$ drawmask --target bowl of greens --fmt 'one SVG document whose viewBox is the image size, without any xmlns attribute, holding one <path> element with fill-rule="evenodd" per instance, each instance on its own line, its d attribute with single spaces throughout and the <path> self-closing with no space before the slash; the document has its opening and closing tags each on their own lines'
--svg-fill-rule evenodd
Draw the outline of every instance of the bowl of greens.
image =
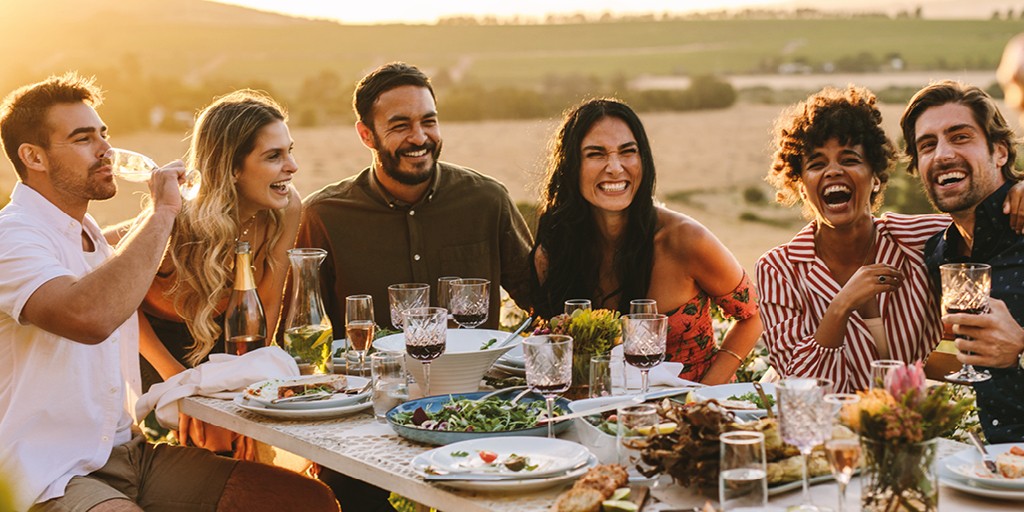
<svg viewBox="0 0 1024 512">
<path fill-rule="evenodd" d="M 546 425 L 537 425 L 537 421 L 547 415 L 545 403 L 540 395 L 527 395 L 514 404 L 509 402 L 520 390 L 510 390 L 482 401 L 476 400 L 489 393 L 479 392 L 432 396 L 410 401 L 399 405 L 389 411 L 386 416 L 388 423 L 400 436 L 414 441 L 432 445 L 444 445 L 456 442 L 486 437 L 509 436 L 533 436 L 544 437 L 548 434 Z M 568 413 L 568 400 L 558 398 L 556 402 L 555 415 Z M 564 421 L 554 424 L 555 433 L 560 433 L 566 430 L 571 422 Z"/>
</svg>

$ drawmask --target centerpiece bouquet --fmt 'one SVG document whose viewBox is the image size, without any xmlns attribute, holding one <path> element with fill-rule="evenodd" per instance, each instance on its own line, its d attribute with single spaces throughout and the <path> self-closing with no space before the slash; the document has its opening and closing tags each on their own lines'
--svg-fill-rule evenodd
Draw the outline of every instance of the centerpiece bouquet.
<svg viewBox="0 0 1024 512">
<path fill-rule="evenodd" d="M 621 343 L 621 325 L 619 321 L 619 312 L 605 309 L 595 310 L 575 310 L 572 315 L 560 314 L 548 320 L 539 319 L 534 330 L 534 335 L 551 334 L 562 334 L 572 336 L 573 342 L 572 385 L 566 396 L 569 398 L 578 397 L 587 398 L 588 377 L 590 360 L 594 355 L 607 355 L 615 345 Z"/>
<path fill-rule="evenodd" d="M 938 511 L 938 483 L 935 468 L 936 443 L 939 437 L 952 433 L 972 404 L 970 398 L 956 400 L 951 386 L 947 384 L 927 387 L 921 361 L 896 369 L 887 376 L 884 387 L 858 393 L 860 402 L 845 406 L 841 413 L 842 421 L 859 434 L 865 457 L 862 499 L 862 509 L 872 511 Z"/>
</svg>

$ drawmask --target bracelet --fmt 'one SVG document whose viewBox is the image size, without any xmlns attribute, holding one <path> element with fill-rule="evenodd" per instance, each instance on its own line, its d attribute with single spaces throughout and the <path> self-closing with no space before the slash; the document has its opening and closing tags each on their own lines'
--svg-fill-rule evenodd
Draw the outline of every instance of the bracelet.
<svg viewBox="0 0 1024 512">
<path fill-rule="evenodd" d="M 719 352 L 723 352 L 736 358 L 741 364 L 743 360 L 743 358 L 741 357 L 736 353 L 730 350 L 723 347 L 719 348 Z"/>
</svg>

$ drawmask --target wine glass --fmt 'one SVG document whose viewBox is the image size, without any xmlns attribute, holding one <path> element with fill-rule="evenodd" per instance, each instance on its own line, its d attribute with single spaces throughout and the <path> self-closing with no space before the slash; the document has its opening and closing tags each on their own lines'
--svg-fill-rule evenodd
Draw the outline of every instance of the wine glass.
<svg viewBox="0 0 1024 512">
<path fill-rule="evenodd" d="M 345 327 L 349 350 L 354 350 L 358 353 L 359 375 L 364 375 L 366 353 L 374 337 L 375 328 L 373 300 L 371 295 L 353 295 L 346 297 L 346 306 Z M 346 353 L 346 363 L 348 358 Z"/>
<path fill-rule="evenodd" d="M 451 283 L 459 280 L 460 278 L 456 276 L 445 276 L 438 278 L 436 294 L 436 307 L 446 308 L 449 312 L 449 321 L 453 320 L 451 312 L 451 305 L 450 301 L 451 297 Z"/>
<path fill-rule="evenodd" d="M 802 460 L 802 470 L 803 496 L 801 505 L 788 509 L 799 512 L 816 512 L 824 510 L 812 504 L 810 499 L 807 469 L 807 459 L 814 446 L 822 443 L 831 436 L 831 405 L 824 402 L 824 396 L 830 392 L 832 384 L 831 380 L 819 378 L 788 378 L 776 384 L 777 397 L 780 419 L 780 433 L 783 440 L 799 449 Z"/>
<path fill-rule="evenodd" d="M 871 374 L 871 380 L 869 384 L 869 390 L 877 388 L 883 388 L 884 390 L 886 378 L 891 371 L 895 369 L 905 367 L 904 361 L 890 359 L 872 360 L 870 364 Z"/>
<path fill-rule="evenodd" d="M 403 329 L 402 313 L 407 309 L 416 308 L 423 308 L 429 306 L 429 285 L 420 283 L 402 283 L 388 286 L 389 308 L 392 325 L 397 329 Z"/>
<path fill-rule="evenodd" d="M 423 363 L 424 377 L 424 396 L 430 396 L 430 363 L 444 353 L 446 345 L 447 329 L 447 309 L 432 307 L 406 309 L 402 314 L 406 351 L 410 357 Z"/>
<path fill-rule="evenodd" d="M 545 397 L 548 418 L 554 418 L 553 408 L 555 398 L 569 389 L 572 379 L 572 350 L 573 338 L 565 335 L 539 335 L 528 337 L 522 342 L 525 362 L 526 379 L 529 386 Z M 553 428 L 554 422 L 548 421 L 548 438 L 555 438 Z"/>
<path fill-rule="evenodd" d="M 564 312 L 567 316 L 571 317 L 576 310 L 592 310 L 592 302 L 588 299 L 571 299 L 564 302 Z"/>
<path fill-rule="evenodd" d="M 459 326 L 467 328 L 474 328 L 485 322 L 488 317 L 490 291 L 490 281 L 486 279 L 470 278 L 464 278 L 450 283 L 451 295 L 450 301 L 453 319 Z"/>
<path fill-rule="evenodd" d="M 152 174 L 159 166 L 150 158 L 142 154 L 128 150 L 116 148 L 110 148 L 103 154 L 103 159 L 109 163 L 113 175 L 130 182 L 142 183 L 147 182 Z M 188 200 L 194 199 L 198 193 L 201 186 L 201 173 L 195 169 L 189 169 L 185 175 L 185 182 L 178 187 L 183 199 Z"/>
<path fill-rule="evenodd" d="M 641 313 L 637 314 L 626 315 L 621 318 L 624 356 L 626 363 L 638 368 L 641 373 L 641 395 L 648 392 L 648 371 L 659 364 L 665 359 L 667 330 L 667 316 L 662 314 Z"/>
<path fill-rule="evenodd" d="M 630 314 L 640 314 L 642 313 L 657 314 L 657 302 L 653 299 L 634 299 L 630 301 Z"/>
<path fill-rule="evenodd" d="M 942 264 L 940 270 L 942 286 L 941 306 L 944 314 L 956 313 L 981 314 L 988 311 L 988 303 L 991 287 L 991 266 L 984 264 L 970 263 Z M 989 380 L 991 376 L 987 370 L 977 371 L 972 365 L 963 364 L 961 370 L 950 374 L 945 377 L 948 381 L 960 384 L 967 384 Z M 969 337 L 961 335 L 960 338 L 969 339 Z"/>
<path fill-rule="evenodd" d="M 846 490 L 853 474 L 860 465 L 861 461 L 861 445 L 858 437 L 835 436 L 836 429 L 832 428 L 832 438 L 825 442 L 826 455 L 839 488 L 838 512 L 845 512 Z M 824 401 L 831 406 L 831 414 L 834 424 L 839 425 L 840 412 L 846 407 L 856 405 L 860 400 L 859 395 L 846 393 L 825 394 Z"/>
</svg>

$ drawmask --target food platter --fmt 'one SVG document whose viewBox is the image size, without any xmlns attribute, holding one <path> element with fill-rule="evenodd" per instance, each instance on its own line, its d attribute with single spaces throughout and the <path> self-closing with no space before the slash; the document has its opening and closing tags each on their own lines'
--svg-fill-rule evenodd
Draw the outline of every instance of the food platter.
<svg viewBox="0 0 1024 512">
<path fill-rule="evenodd" d="M 766 416 L 767 410 L 752 403 L 747 407 L 742 407 L 729 397 L 745 395 L 749 393 L 757 393 L 752 383 L 734 383 L 714 386 L 710 386 L 699 389 L 694 392 L 695 398 L 702 401 L 713 399 L 717 401 L 725 408 L 730 410 L 739 415 L 742 419 L 760 418 Z M 776 394 L 774 385 L 770 383 L 762 383 L 762 388 L 768 396 L 775 398 Z"/>
<path fill-rule="evenodd" d="M 410 440 L 432 445 L 446 445 L 457 442 L 487 437 L 530 436 L 545 437 L 548 429 L 544 425 L 531 428 L 511 430 L 483 432 L 484 431 L 470 432 L 435 430 L 400 424 L 396 420 L 396 415 L 404 413 L 411 413 L 421 406 L 427 413 L 433 413 L 438 411 L 453 399 L 477 399 L 483 397 L 488 392 L 475 392 L 433 396 L 410 401 L 399 405 L 389 411 L 386 416 L 389 425 L 401 436 Z M 569 420 L 554 424 L 554 430 L 557 434 L 565 431 L 570 425 Z M 559 397 L 555 402 L 564 412 L 569 410 L 569 401 Z M 542 405 L 544 400 L 534 396 L 527 396 L 518 401 L 522 403 L 530 403 L 538 400 Z M 516 392 L 512 391 L 497 396 L 506 400 L 510 400 Z"/>
<path fill-rule="evenodd" d="M 243 395 L 239 394 L 233 400 L 234 404 L 247 411 L 271 418 L 287 420 L 314 420 L 329 419 L 351 415 L 370 408 L 372 403 L 369 399 L 358 403 L 328 408 L 298 410 L 288 409 L 276 409 L 268 408 L 254 401 L 244 399 Z"/>
<path fill-rule="evenodd" d="M 242 394 L 250 404 L 255 404 L 267 409 L 282 410 L 306 410 L 323 409 L 356 404 L 365 400 L 369 397 L 369 391 L 349 394 L 343 393 L 334 394 L 322 399 L 306 401 L 291 401 L 279 403 L 274 403 L 278 396 L 278 388 L 282 386 L 295 385 L 315 381 L 324 377 L 317 375 L 301 376 L 269 379 L 252 384 L 245 389 Z M 370 380 L 362 377 L 351 376 L 337 378 L 346 380 L 347 389 L 354 390 L 362 389 Z"/>
<path fill-rule="evenodd" d="M 1011 490 L 1024 494 L 1024 478 L 1007 479 L 1000 475 L 991 475 L 984 467 L 980 456 L 976 448 L 972 447 L 962 450 L 941 460 L 939 463 L 966 485 L 971 485 L 983 488 Z M 1014 446 L 1021 446 L 1021 443 L 993 444 L 986 447 L 989 452 L 994 458 L 1008 451 Z"/>
</svg>

